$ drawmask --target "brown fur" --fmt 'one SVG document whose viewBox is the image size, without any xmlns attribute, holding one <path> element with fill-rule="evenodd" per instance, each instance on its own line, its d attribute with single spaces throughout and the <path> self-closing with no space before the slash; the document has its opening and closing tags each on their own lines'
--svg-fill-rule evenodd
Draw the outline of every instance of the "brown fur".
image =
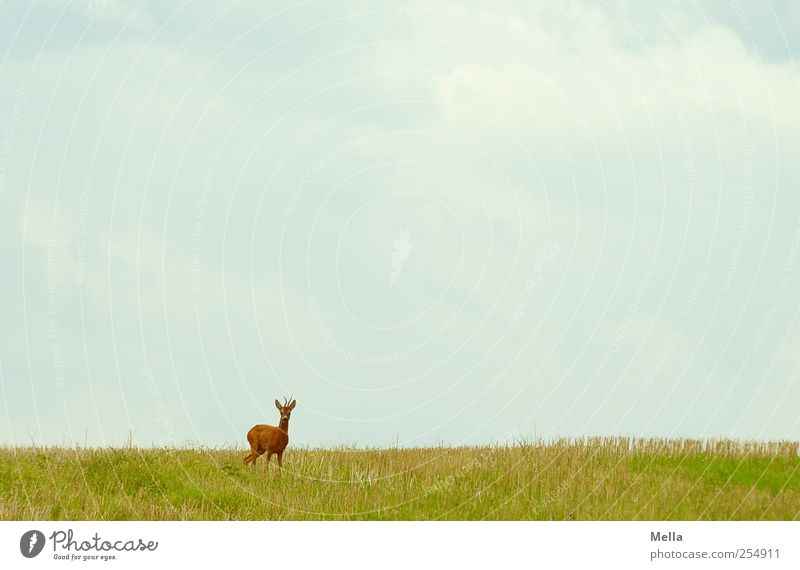
<svg viewBox="0 0 800 570">
<path fill-rule="evenodd" d="M 247 436 L 252 451 L 244 459 L 245 464 L 251 463 L 254 467 L 257 458 L 266 453 L 266 459 L 268 465 L 273 454 L 277 456 L 278 466 L 282 468 L 282 459 L 283 453 L 288 444 L 288 428 L 291 412 L 296 404 L 296 400 L 281 406 L 279 401 L 275 399 L 275 404 L 281 414 L 280 421 L 278 427 L 267 425 L 257 425 L 250 429 Z"/>
</svg>

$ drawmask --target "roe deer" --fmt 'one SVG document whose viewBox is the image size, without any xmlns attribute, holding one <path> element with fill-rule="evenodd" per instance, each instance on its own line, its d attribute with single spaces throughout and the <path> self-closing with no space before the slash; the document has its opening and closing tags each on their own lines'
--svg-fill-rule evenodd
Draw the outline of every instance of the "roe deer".
<svg viewBox="0 0 800 570">
<path fill-rule="evenodd" d="M 247 436 L 252 451 L 244 459 L 245 464 L 251 463 L 254 467 L 257 458 L 267 452 L 266 460 L 268 465 L 272 455 L 276 453 L 279 468 L 282 467 L 282 455 L 288 443 L 288 426 L 292 410 L 296 405 L 296 400 L 292 400 L 290 404 L 285 398 L 284 406 L 276 399 L 275 404 L 280 412 L 280 419 L 278 427 L 267 425 L 257 425 L 250 429 Z"/>
</svg>

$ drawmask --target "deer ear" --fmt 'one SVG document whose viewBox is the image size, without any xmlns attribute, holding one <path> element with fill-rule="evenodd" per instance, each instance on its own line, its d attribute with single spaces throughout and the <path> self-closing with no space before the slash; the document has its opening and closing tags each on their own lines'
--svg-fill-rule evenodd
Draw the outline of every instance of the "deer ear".
<svg viewBox="0 0 800 570">
<path fill-rule="evenodd" d="M 295 408 L 296 404 L 296 400 L 293 400 L 289 406 L 289 409 L 292 410 Z"/>
<path fill-rule="evenodd" d="M 282 407 L 279 401 L 276 398 L 275 402 L 275 406 L 280 410 L 282 409 Z"/>
</svg>

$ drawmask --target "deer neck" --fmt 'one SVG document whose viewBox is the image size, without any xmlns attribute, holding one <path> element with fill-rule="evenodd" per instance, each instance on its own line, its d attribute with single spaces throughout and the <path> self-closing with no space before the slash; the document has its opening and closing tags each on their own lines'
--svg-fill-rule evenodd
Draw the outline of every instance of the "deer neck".
<svg viewBox="0 0 800 570">
<path fill-rule="evenodd" d="M 288 434 L 289 419 L 281 419 L 278 427 L 283 431 Z"/>
</svg>

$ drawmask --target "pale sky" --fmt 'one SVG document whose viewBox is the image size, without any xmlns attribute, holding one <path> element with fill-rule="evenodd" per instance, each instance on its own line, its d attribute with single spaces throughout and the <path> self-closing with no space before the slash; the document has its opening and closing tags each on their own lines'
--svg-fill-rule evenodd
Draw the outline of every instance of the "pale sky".
<svg viewBox="0 0 800 570">
<path fill-rule="evenodd" d="M 800 390 L 800 5 L 796 2 L 581 2 L 406 3 L 351 1 L 175 3 L 104 0 L 27 2 L 0 1 L 0 411 L 0 443 L 120 445 L 131 435 L 138 445 L 244 445 L 246 431 L 256 423 L 277 423 L 274 398 L 296 397 L 290 432 L 292 446 L 474 444 L 537 437 L 600 435 L 798 439 Z"/>
</svg>

